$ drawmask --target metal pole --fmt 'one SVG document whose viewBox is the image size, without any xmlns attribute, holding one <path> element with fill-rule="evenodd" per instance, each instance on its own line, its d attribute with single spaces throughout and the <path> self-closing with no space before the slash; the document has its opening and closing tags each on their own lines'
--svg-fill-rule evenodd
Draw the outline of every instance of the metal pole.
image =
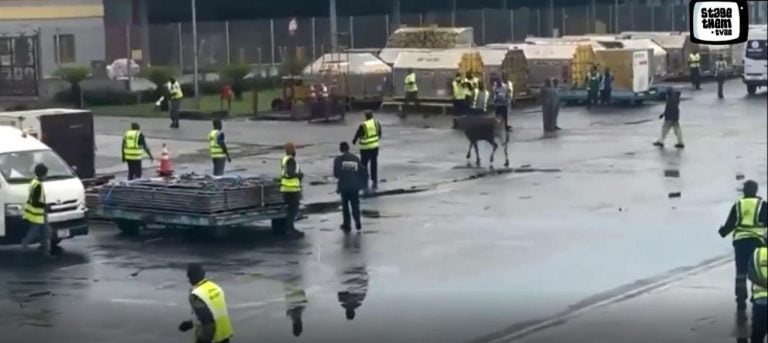
<svg viewBox="0 0 768 343">
<path fill-rule="evenodd" d="M 349 18 L 349 26 L 350 48 L 354 48 L 354 18 L 355 17 L 351 16 Z"/>
<path fill-rule="evenodd" d="M 192 12 L 192 18 L 193 52 L 193 73 L 195 100 L 195 105 L 196 109 L 200 109 L 199 85 L 199 81 L 198 50 L 198 46 L 197 39 L 198 41 L 197 30 L 196 5 L 196 0 L 191 0 Z"/>
<path fill-rule="evenodd" d="M 554 19 L 554 0 L 550 0 L 549 3 L 549 15 L 550 33 L 551 37 L 555 37 L 554 26 L 555 28 Z"/>
<path fill-rule="evenodd" d="M 562 24 L 562 29 L 561 36 L 565 36 L 566 34 L 566 24 L 567 16 L 565 7 L 563 7 L 561 8 L 562 14 L 561 12 Z"/>
<path fill-rule="evenodd" d="M 635 25 L 635 20 L 634 3 L 630 2 L 629 6 L 631 23 L 630 30 L 634 31 L 636 30 Z"/>
<path fill-rule="evenodd" d="M 229 21 L 225 21 L 225 36 L 226 42 L 225 40 L 226 50 L 226 55 L 227 65 L 231 65 L 231 53 L 230 30 Z"/>
<path fill-rule="evenodd" d="M 619 25 L 619 1 L 617 0 L 615 0 L 615 6 L 614 4 L 615 10 L 615 14 L 614 18 L 615 26 L 615 32 L 618 33 L 619 33 L 620 28 Z"/>
<path fill-rule="evenodd" d="M 385 19 L 385 21 L 386 37 L 384 37 L 388 39 L 390 35 L 390 24 L 389 17 L 386 13 L 384 17 Z"/>
<path fill-rule="evenodd" d="M 57 68 L 61 68 L 61 57 L 60 50 L 61 52 L 60 39 L 60 30 L 57 26 L 56 30 L 55 41 L 56 48 L 54 52 L 55 61 L 56 61 Z M 129 50 L 130 51 L 129 35 L 127 29 L 126 32 L 126 39 L 127 45 Z M 130 56 L 130 52 L 128 54 L 128 56 Z"/>
<path fill-rule="evenodd" d="M 131 50 L 132 52 L 131 35 L 131 22 L 130 20 L 126 28 L 126 69 L 127 73 L 126 78 L 127 76 L 127 90 L 131 92 L 132 61 Z M 59 43 L 58 34 L 58 28 L 57 31 L 57 43 Z M 59 53 L 59 57 L 58 59 L 60 64 L 61 57 Z M 57 50 L 61 49 L 59 44 L 59 46 Z"/>
<path fill-rule="evenodd" d="M 315 17 L 311 17 L 311 32 L 312 36 L 311 37 L 312 50 L 312 54 L 313 62 L 316 58 L 316 30 L 316 21 Z"/>
<path fill-rule="evenodd" d="M 540 37 L 542 36 L 541 31 L 541 10 L 539 9 L 537 9 L 537 36 Z"/>
<path fill-rule="evenodd" d="M 595 0 L 591 0 L 591 11 L 592 23 L 591 27 L 588 31 L 588 33 L 590 33 L 596 31 L 596 24 L 597 20 L 596 15 L 596 2 Z"/>
<path fill-rule="evenodd" d="M 184 67 L 183 48 L 182 29 L 182 25 L 181 23 L 177 23 L 178 43 L 179 65 L 180 72 L 183 74 Z"/>
<path fill-rule="evenodd" d="M 606 33 L 610 33 L 613 29 L 614 28 L 613 15 L 613 10 L 612 5 L 608 5 L 609 19 L 608 17 L 609 20 L 606 26 Z"/>
<path fill-rule="evenodd" d="M 274 31 L 274 20 L 270 18 L 270 39 L 271 59 L 271 64 L 272 70 L 274 70 L 276 62 L 275 42 Z"/>
<path fill-rule="evenodd" d="M 586 13 L 586 20 L 585 29 L 585 33 L 589 33 L 590 32 L 589 28 L 591 21 L 590 7 L 587 5 L 586 7 L 585 5 Z"/>
<path fill-rule="evenodd" d="M 485 13 L 485 9 L 481 9 L 481 36 L 482 44 L 486 44 L 486 30 Z"/>
<path fill-rule="evenodd" d="M 423 13 L 419 13 L 419 26 L 423 27 L 424 26 L 423 19 Z"/>
<path fill-rule="evenodd" d="M 330 0 L 329 7 L 330 32 L 331 46 L 332 52 L 336 52 L 338 49 L 338 38 L 337 21 L 336 0 Z"/>
<path fill-rule="evenodd" d="M 651 25 L 651 31 L 655 31 L 655 6 L 653 5 L 649 8 L 651 8 L 651 13 L 650 17 Z"/>
<path fill-rule="evenodd" d="M 675 25 L 676 20 L 675 13 L 675 6 L 673 5 L 671 5 L 671 10 L 672 26 L 672 31 L 675 31 L 676 29 L 676 25 Z"/>
<path fill-rule="evenodd" d="M 514 22 L 514 10 L 509 10 L 510 18 L 510 35 L 511 39 L 510 42 L 514 42 L 515 41 Z"/>
<path fill-rule="evenodd" d="M 457 0 L 452 0 L 451 15 L 451 26 L 455 27 L 456 25 L 456 14 L 457 4 Z"/>
</svg>

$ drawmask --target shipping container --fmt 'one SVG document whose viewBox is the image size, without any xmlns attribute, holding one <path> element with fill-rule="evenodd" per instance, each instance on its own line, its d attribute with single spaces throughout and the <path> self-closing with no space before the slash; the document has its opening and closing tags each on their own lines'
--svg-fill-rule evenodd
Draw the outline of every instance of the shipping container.
<svg viewBox="0 0 768 343">
<path fill-rule="evenodd" d="M 606 49 L 595 52 L 601 71 L 605 67 L 609 67 L 614 77 L 613 89 L 618 90 L 627 90 L 635 93 L 646 92 L 650 89 L 649 79 L 650 67 L 650 54 L 648 50 L 618 49 Z"/>
<path fill-rule="evenodd" d="M 351 103 L 367 103 L 381 101 L 384 94 L 388 91 L 392 68 L 371 53 L 357 53 L 346 52 L 342 53 L 330 53 L 322 56 L 303 69 L 302 75 L 309 79 L 328 84 L 334 83 L 341 86 L 340 94 L 345 94 Z"/>
<path fill-rule="evenodd" d="M 419 98 L 426 100 L 450 100 L 452 97 L 450 85 L 456 73 L 469 71 L 483 75 L 482 62 L 478 53 L 468 53 L 464 50 L 458 49 L 450 50 L 437 50 L 425 52 L 402 52 L 395 62 L 393 70 L 393 78 L 394 90 L 393 99 L 403 99 L 405 94 L 404 79 L 409 68 L 415 72 L 417 80 Z M 478 68 L 480 69 L 461 69 L 463 63 L 465 67 Z"/>
<path fill-rule="evenodd" d="M 60 156 L 75 172 L 80 179 L 86 179 L 95 177 L 95 142 L 93 122 L 93 114 L 87 110 L 63 109 L 45 109 L 40 110 L 0 112 L 0 125 L 12 126 L 25 131 L 36 137 Z"/>
<path fill-rule="evenodd" d="M 667 67 L 670 77 L 679 77 L 689 75 L 689 70 L 687 60 L 690 53 L 695 48 L 694 44 L 690 42 L 688 36 L 680 33 L 672 32 L 624 32 L 620 35 L 624 38 L 633 39 L 651 39 L 667 51 Z"/>
<path fill-rule="evenodd" d="M 434 49 L 416 49 L 394 48 L 384 48 L 379 52 L 378 57 L 385 63 L 391 66 L 393 66 L 395 62 L 401 53 L 406 52 L 428 52 L 436 50 Z"/>
</svg>

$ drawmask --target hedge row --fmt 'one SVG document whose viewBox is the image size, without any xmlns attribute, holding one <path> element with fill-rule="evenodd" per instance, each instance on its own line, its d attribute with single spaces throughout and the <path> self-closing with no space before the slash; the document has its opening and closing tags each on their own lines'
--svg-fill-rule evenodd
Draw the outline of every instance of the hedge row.
<svg viewBox="0 0 768 343">
<path fill-rule="evenodd" d="M 133 105 L 141 103 L 148 103 L 156 101 L 161 95 L 160 90 L 155 89 L 136 92 L 131 92 L 124 90 L 102 89 L 84 90 L 83 98 L 86 105 L 91 106 L 120 105 Z M 259 78 L 246 80 L 243 85 L 243 91 L 250 91 L 256 89 L 261 90 L 275 88 L 279 83 L 279 78 Z M 198 83 L 201 95 L 215 95 L 219 94 L 222 84 L 220 81 L 202 81 Z M 54 99 L 57 103 L 73 103 L 74 97 L 70 88 L 55 94 Z M 191 84 L 183 84 L 182 87 L 185 97 L 189 97 L 194 96 L 194 86 Z"/>
</svg>

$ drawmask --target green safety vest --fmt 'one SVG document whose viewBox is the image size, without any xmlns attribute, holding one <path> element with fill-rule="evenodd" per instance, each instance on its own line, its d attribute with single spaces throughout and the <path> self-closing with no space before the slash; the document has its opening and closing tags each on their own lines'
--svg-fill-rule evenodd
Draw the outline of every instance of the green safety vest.
<svg viewBox="0 0 768 343">
<path fill-rule="evenodd" d="M 168 89 L 169 95 L 172 100 L 177 100 L 183 98 L 183 93 L 180 85 L 177 80 L 177 82 L 173 83 L 168 82 L 166 86 Z"/>
<path fill-rule="evenodd" d="M 233 336 L 233 329 L 227 308 L 224 291 L 218 285 L 208 280 L 203 280 L 193 288 L 192 293 L 204 302 L 213 316 L 215 327 L 215 332 L 212 342 L 215 343 L 221 342 Z M 199 323 L 195 322 L 196 326 L 199 326 Z"/>
<path fill-rule="evenodd" d="M 459 100 L 464 100 L 465 98 L 465 89 L 463 85 L 464 81 L 465 80 L 457 79 L 452 82 L 452 94 L 454 99 Z"/>
<path fill-rule="evenodd" d="M 759 212 L 762 206 L 763 200 L 758 198 L 744 198 L 739 200 L 736 204 L 737 222 L 737 226 L 733 234 L 733 240 L 739 240 L 753 238 L 764 240 L 766 233 L 766 227 L 764 223 L 763 224 L 759 223 Z"/>
<path fill-rule="evenodd" d="M 380 147 L 379 146 L 378 126 L 375 119 L 370 119 L 363 122 L 362 124 L 364 131 L 364 136 L 360 140 L 360 150 L 369 150 Z"/>
<path fill-rule="evenodd" d="M 124 139 L 123 154 L 126 160 L 141 160 L 144 156 L 144 152 L 143 148 L 139 146 L 139 137 L 141 136 L 141 132 L 137 130 L 127 130 L 124 135 Z"/>
<path fill-rule="evenodd" d="M 31 182 L 30 182 L 28 199 L 25 204 L 24 209 L 23 218 L 27 221 L 34 224 L 45 224 L 45 207 L 37 207 L 33 205 L 33 198 L 32 198 L 34 189 L 39 186 L 41 190 L 38 201 L 41 203 L 45 204 L 45 198 L 44 189 L 41 182 L 37 178 L 33 178 Z"/>
<path fill-rule="evenodd" d="M 218 139 L 220 131 L 218 130 L 213 130 L 208 133 L 209 148 L 210 154 L 212 159 L 219 159 L 226 158 L 226 154 L 224 152 L 222 148 L 219 144 Z"/>
<path fill-rule="evenodd" d="M 411 73 L 406 75 L 405 80 L 405 88 L 406 92 L 416 92 L 418 91 L 418 87 L 416 81 L 416 77 L 415 73 Z"/>
<path fill-rule="evenodd" d="M 768 298 L 768 290 L 765 285 L 768 284 L 768 248 L 764 247 L 761 247 L 756 249 L 753 256 L 753 264 L 754 272 L 760 284 L 753 282 L 752 285 L 752 292 L 753 300 Z"/>
<path fill-rule="evenodd" d="M 287 164 L 290 159 L 293 159 L 293 156 L 287 155 L 282 158 L 281 164 L 281 183 L 280 192 L 301 192 L 301 180 L 297 177 L 288 177 L 287 172 Z M 297 174 L 299 171 L 298 162 L 296 162 L 296 168 Z"/>
<path fill-rule="evenodd" d="M 689 63 L 689 67 L 692 68 L 699 68 L 700 66 L 700 60 L 701 58 L 699 53 L 690 53 L 688 61 Z"/>
</svg>

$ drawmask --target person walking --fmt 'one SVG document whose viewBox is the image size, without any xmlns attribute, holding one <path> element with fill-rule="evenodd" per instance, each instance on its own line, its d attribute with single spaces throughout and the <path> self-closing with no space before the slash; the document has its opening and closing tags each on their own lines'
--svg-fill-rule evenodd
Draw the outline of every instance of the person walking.
<svg viewBox="0 0 768 343">
<path fill-rule="evenodd" d="M 353 145 L 360 141 L 360 153 L 363 167 L 368 171 L 372 184 L 371 186 L 374 191 L 378 188 L 378 181 L 377 164 L 380 142 L 382 135 L 382 131 L 380 123 L 375 119 L 372 111 L 369 110 L 365 112 L 365 120 L 358 128 L 352 141 Z M 366 179 L 364 189 L 368 190 L 368 183 Z"/>
<path fill-rule="evenodd" d="M 229 343 L 234 332 L 229 315 L 224 291 L 220 286 L 206 278 L 204 269 L 201 265 L 194 263 L 187 266 L 187 278 L 192 287 L 189 297 L 189 301 L 192 311 L 195 316 L 195 320 L 185 320 L 179 326 L 180 332 L 184 332 L 194 329 L 195 339 L 195 343 Z"/>
<path fill-rule="evenodd" d="M 405 98 L 403 104 L 403 108 L 401 117 L 404 118 L 407 116 L 408 108 L 409 104 L 413 104 L 415 108 L 419 108 L 418 87 L 417 82 L 416 75 L 413 70 L 409 68 L 405 77 L 404 81 L 405 87 Z"/>
<path fill-rule="evenodd" d="M 700 84 L 701 80 L 700 69 L 701 57 L 698 51 L 694 50 L 689 54 L 688 58 L 688 62 L 691 81 L 692 84 L 696 90 L 700 90 Z"/>
<path fill-rule="evenodd" d="M 296 148 L 293 143 L 289 142 L 285 144 L 285 155 L 281 161 L 281 185 L 280 190 L 283 196 L 287 209 L 284 228 L 282 233 L 287 235 L 291 238 L 300 238 L 304 236 L 303 232 L 296 230 L 294 225 L 300 206 L 303 174 L 296 160 Z"/>
<path fill-rule="evenodd" d="M 681 128 L 679 122 L 679 118 L 680 112 L 679 108 L 680 98 L 680 92 L 675 91 L 670 88 L 667 95 L 667 98 L 664 112 L 659 117 L 659 119 L 664 119 L 661 135 L 660 139 L 653 143 L 657 147 L 663 148 L 666 137 L 670 130 L 673 129 L 677 140 L 676 148 L 681 149 L 685 147 L 683 141 Z"/>
<path fill-rule="evenodd" d="M 732 233 L 736 267 L 735 290 L 737 309 L 746 310 L 746 301 L 748 297 L 747 281 L 749 261 L 756 249 L 765 244 L 766 234 L 766 228 L 768 221 L 768 207 L 763 199 L 757 196 L 758 184 L 752 180 L 748 180 L 743 185 L 743 197 L 732 206 L 725 224 L 721 226 L 718 232 L 722 238 Z"/>
<path fill-rule="evenodd" d="M 551 95 L 552 99 L 551 103 L 552 105 L 552 109 L 551 128 L 554 130 L 559 130 L 561 129 L 558 125 L 559 112 L 560 108 L 560 96 L 559 79 L 553 77 L 552 82 L 552 88 Z"/>
<path fill-rule="evenodd" d="M 593 105 L 598 103 L 598 93 L 600 86 L 601 80 L 601 76 L 595 64 L 592 68 L 586 77 L 587 91 L 587 109 L 591 109 Z"/>
<path fill-rule="evenodd" d="M 134 122 L 124 134 L 122 142 L 122 161 L 127 164 L 128 172 L 128 180 L 140 179 L 142 176 L 142 162 L 145 152 L 151 161 L 154 161 L 150 150 L 146 142 L 145 137 L 140 130 L 140 125 Z"/>
<path fill-rule="evenodd" d="M 725 80 L 728 76 L 728 67 L 726 62 L 724 59 L 723 55 L 719 55 L 717 60 L 715 63 L 715 76 L 717 81 L 718 89 L 718 98 L 720 99 L 724 98 L 723 89 Z"/>
<path fill-rule="evenodd" d="M 457 129 L 457 122 L 456 118 L 465 114 L 466 109 L 465 100 L 465 84 L 466 80 L 462 78 L 461 73 L 456 73 L 455 77 L 451 84 L 452 89 L 453 105 L 453 127 L 451 128 Z"/>
<path fill-rule="evenodd" d="M 213 163 L 213 176 L 220 176 L 224 174 L 226 162 L 231 162 L 231 160 L 225 140 L 225 135 L 222 130 L 223 125 L 221 119 L 215 119 L 213 122 L 213 128 L 209 133 L 207 137 L 209 144 L 210 155 Z"/>
<path fill-rule="evenodd" d="M 752 283 L 752 324 L 751 343 L 764 343 L 768 332 L 768 250 L 764 240 L 762 246 L 756 249 L 749 263 L 748 274 L 749 278 Z"/>
<path fill-rule="evenodd" d="M 26 250 L 30 244 L 36 241 L 40 242 L 39 251 L 43 254 L 51 254 L 51 229 L 48 223 L 48 219 L 47 215 L 49 208 L 46 202 L 46 198 L 43 183 L 47 177 L 48 169 L 44 163 L 38 163 L 34 169 L 35 176 L 30 183 L 28 193 L 28 198 L 23 209 L 23 218 L 28 224 L 28 231 L 26 235 L 22 240 L 22 248 Z"/>
<path fill-rule="evenodd" d="M 170 128 L 175 129 L 179 128 L 179 119 L 180 104 L 183 97 L 183 92 L 180 83 L 174 78 L 170 78 L 165 86 L 169 99 L 169 114 L 171 121 Z"/>
<path fill-rule="evenodd" d="M 606 67 L 603 74 L 601 79 L 600 90 L 600 105 L 608 105 L 611 103 L 612 89 L 612 82 L 614 81 L 614 77 L 610 70 L 610 68 Z"/>
<path fill-rule="evenodd" d="M 508 115 L 510 102 L 509 95 L 510 93 L 504 82 L 500 81 L 495 84 L 493 94 L 493 98 L 495 109 L 495 115 L 503 120 L 506 130 L 510 131 L 510 127 L 508 123 Z"/>
<path fill-rule="evenodd" d="M 351 231 L 351 219 L 354 219 L 355 224 L 358 231 L 362 228 L 360 216 L 359 199 L 359 193 L 362 188 L 362 183 L 367 181 L 364 170 L 359 158 L 349 151 L 350 147 L 346 141 L 339 144 L 340 155 L 335 158 L 333 167 L 334 173 L 334 177 L 338 179 L 337 186 L 337 193 L 340 193 L 343 212 L 343 222 L 341 226 L 341 230 L 347 233 Z M 351 208 L 351 218 L 350 217 L 350 206 Z"/>
<path fill-rule="evenodd" d="M 543 131 L 545 136 L 552 131 L 552 127 L 551 120 L 553 116 L 552 113 L 553 109 L 552 102 L 552 79 L 546 79 L 544 86 L 539 93 L 539 101 L 541 105 L 542 109 L 542 117 Z"/>
</svg>

